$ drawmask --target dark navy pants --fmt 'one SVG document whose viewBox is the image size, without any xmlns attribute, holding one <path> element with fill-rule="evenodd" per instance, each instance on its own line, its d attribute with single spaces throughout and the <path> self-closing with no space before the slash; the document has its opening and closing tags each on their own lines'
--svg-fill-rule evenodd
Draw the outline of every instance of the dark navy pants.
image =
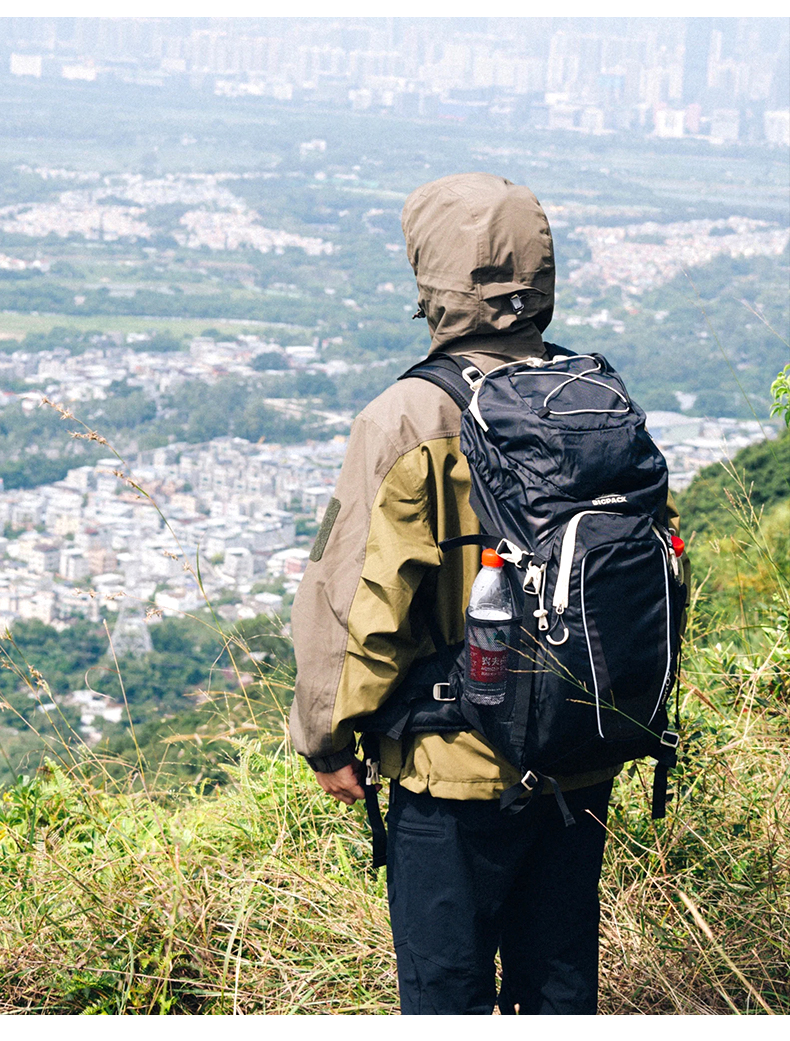
<svg viewBox="0 0 790 1041">
<path fill-rule="evenodd" d="M 497 800 L 461 801 L 414 794 L 393 782 L 390 802 L 387 877 L 402 1015 L 491 1014 L 497 1000 L 502 1014 L 595 1014 L 597 1010 L 599 904 L 598 887 L 605 837 L 605 823 L 612 781 L 564 794 L 577 825 L 566 828 L 554 797 L 541 794 L 517 814 L 501 813 Z M 502 965 L 502 985 L 497 995 L 494 957 L 499 949 Z"/>
</svg>

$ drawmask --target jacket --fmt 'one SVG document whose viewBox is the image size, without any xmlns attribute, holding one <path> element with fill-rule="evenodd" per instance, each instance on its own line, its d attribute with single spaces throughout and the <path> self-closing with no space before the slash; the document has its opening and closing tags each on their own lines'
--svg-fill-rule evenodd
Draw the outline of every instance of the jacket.
<svg viewBox="0 0 790 1041">
<path fill-rule="evenodd" d="M 394 384 L 362 411 L 354 423 L 334 498 L 329 505 L 293 607 L 292 626 L 298 673 L 289 727 L 294 746 L 318 770 L 338 769 L 353 757 L 355 718 L 374 713 L 396 690 L 413 664 L 435 652 L 425 621 L 431 612 L 448 646 L 463 641 L 464 611 L 479 564 L 479 548 L 469 547 L 442 556 L 440 541 L 480 530 L 469 503 L 470 472 L 459 446 L 460 409 L 443 390 L 423 380 L 407 379 Z M 409 259 L 416 274 L 420 305 L 431 333 L 431 350 L 463 355 L 484 372 L 502 363 L 529 357 L 547 357 L 541 334 L 553 311 L 554 269 L 551 235 L 543 211 L 530 191 L 490 175 L 475 174 L 444 178 L 415 191 L 406 202 L 402 218 Z M 405 744 L 382 739 L 381 772 L 412 791 L 452 799 L 492 799 L 519 780 L 517 773 L 477 732 L 417 735 Z M 559 779 L 564 790 L 599 782 L 617 771 L 609 770 Z M 508 298 L 517 291 L 525 307 L 516 315 Z"/>
</svg>

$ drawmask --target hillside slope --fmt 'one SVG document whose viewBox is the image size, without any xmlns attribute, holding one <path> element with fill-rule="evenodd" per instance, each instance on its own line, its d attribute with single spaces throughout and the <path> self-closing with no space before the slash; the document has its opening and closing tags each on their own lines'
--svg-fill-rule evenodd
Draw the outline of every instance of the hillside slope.
<svg viewBox="0 0 790 1041">
<path fill-rule="evenodd" d="M 755 511 L 768 509 L 790 498 L 790 431 L 786 431 L 776 440 L 767 440 L 748 447 L 739 452 L 730 464 L 715 463 L 703 469 L 695 478 L 687 490 L 678 497 L 684 533 L 689 537 L 693 531 L 699 536 L 713 534 L 723 535 L 738 526 L 733 519 L 731 500 L 727 496 L 739 496 L 746 492 Z"/>
</svg>

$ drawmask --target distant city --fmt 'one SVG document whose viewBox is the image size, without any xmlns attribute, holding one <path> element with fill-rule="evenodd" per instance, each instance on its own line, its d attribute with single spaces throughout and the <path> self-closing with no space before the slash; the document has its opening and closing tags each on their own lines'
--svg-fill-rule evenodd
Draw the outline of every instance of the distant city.
<svg viewBox="0 0 790 1041">
<path fill-rule="evenodd" d="M 184 618 L 210 605 L 229 626 L 267 614 L 287 631 L 288 611 L 338 475 L 354 415 L 428 348 L 425 325 L 411 320 L 417 300 L 400 227 L 402 200 L 420 183 L 462 169 L 490 168 L 537 191 L 553 230 L 558 269 L 557 313 L 547 335 L 577 352 L 602 351 L 622 372 L 669 464 L 673 490 L 683 491 L 700 469 L 776 432 L 767 389 L 786 360 L 788 228 L 786 150 L 790 142 L 788 23 L 781 19 L 0 18 L 0 137 L 6 162 L 0 164 L 0 627 L 35 620 L 62 630 L 80 620 L 110 619 L 117 653 L 146 653 L 161 617 Z"/>
<path fill-rule="evenodd" d="M 10 77 L 90 82 L 100 89 L 125 84 L 189 89 L 229 97 L 264 97 L 284 103 L 505 127 L 566 130 L 595 135 L 628 132 L 663 138 L 704 138 L 715 144 L 747 143 L 790 144 L 790 51 L 787 19 L 741 18 L 424 18 L 234 18 L 19 18 L 0 19 L 0 61 Z"/>
</svg>

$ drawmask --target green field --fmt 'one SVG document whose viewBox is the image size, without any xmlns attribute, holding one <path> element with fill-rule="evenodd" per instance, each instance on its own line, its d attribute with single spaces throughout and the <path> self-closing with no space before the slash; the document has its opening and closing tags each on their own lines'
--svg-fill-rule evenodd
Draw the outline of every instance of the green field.
<svg viewBox="0 0 790 1041">
<path fill-rule="evenodd" d="M 191 336 L 198 335 L 208 328 L 215 328 L 222 332 L 227 331 L 229 338 L 242 334 L 271 334 L 276 337 L 278 330 L 298 331 L 303 330 L 306 336 L 310 331 L 307 327 L 283 323 L 268 323 L 260 321 L 239 319 L 181 319 L 173 317 L 110 316 L 102 315 L 84 317 L 61 314 L 17 314 L 1 313 L 0 318 L 0 340 L 15 339 L 21 341 L 28 332 L 47 332 L 54 327 L 60 326 L 81 332 L 128 333 L 155 331 L 159 333 L 170 332 L 176 335 Z"/>
</svg>

